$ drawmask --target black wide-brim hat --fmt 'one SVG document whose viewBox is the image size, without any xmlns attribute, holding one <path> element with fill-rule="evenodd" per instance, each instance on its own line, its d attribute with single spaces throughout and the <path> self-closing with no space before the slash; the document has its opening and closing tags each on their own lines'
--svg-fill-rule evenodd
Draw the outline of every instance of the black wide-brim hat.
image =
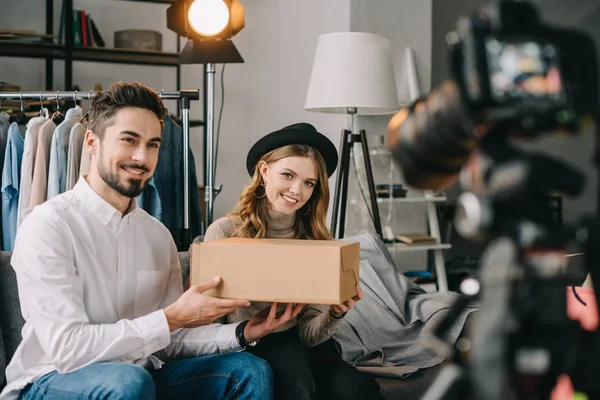
<svg viewBox="0 0 600 400">
<path fill-rule="evenodd" d="M 297 123 L 267 134 L 256 142 L 252 147 L 248 153 L 246 162 L 248 173 L 252 176 L 255 168 L 262 156 L 273 150 L 287 145 L 300 144 L 311 146 L 321 154 L 325 162 L 327 173 L 329 178 L 334 172 L 338 163 L 338 154 L 335 145 L 323 134 L 318 132 L 312 124 L 304 123 Z"/>
</svg>

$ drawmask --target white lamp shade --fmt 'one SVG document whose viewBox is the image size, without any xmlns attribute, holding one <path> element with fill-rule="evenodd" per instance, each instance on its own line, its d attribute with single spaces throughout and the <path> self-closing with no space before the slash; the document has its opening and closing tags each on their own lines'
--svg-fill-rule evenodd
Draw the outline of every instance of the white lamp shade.
<svg viewBox="0 0 600 400">
<path fill-rule="evenodd" d="M 347 113 L 349 108 L 356 108 L 356 113 L 360 115 L 382 115 L 395 113 L 399 107 L 388 38 L 373 33 L 355 32 L 342 32 L 321 35 L 318 39 L 317 46 L 305 104 L 305 110 L 328 113 Z"/>
</svg>

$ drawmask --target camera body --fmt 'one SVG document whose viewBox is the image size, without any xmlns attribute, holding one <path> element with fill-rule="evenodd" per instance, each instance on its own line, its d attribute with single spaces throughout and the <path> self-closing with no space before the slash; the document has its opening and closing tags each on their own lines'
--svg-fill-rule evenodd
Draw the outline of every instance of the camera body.
<svg viewBox="0 0 600 400">
<path fill-rule="evenodd" d="M 535 6 L 529 2 L 510 0 L 504 0 L 458 20 L 456 31 L 448 34 L 446 38 L 450 53 L 453 78 L 458 85 L 464 104 L 474 123 L 498 123 L 510 134 L 520 136 L 534 136 L 544 132 L 558 130 L 574 133 L 581 127 L 578 122 L 581 115 L 595 112 L 598 107 L 598 75 L 595 44 L 589 35 L 575 30 L 549 26 L 542 21 Z"/>
</svg>

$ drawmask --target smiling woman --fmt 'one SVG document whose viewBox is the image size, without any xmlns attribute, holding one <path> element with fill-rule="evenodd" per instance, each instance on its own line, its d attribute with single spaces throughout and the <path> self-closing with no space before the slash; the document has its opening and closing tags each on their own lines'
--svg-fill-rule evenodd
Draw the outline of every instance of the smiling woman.
<svg viewBox="0 0 600 400">
<path fill-rule="evenodd" d="M 326 217 L 329 200 L 328 179 L 335 170 L 338 158 L 337 150 L 330 140 L 311 125 L 300 122 L 264 136 L 250 149 L 247 159 L 247 168 L 251 178 L 250 184 L 243 191 L 236 207 L 230 214 L 216 221 L 207 228 L 204 241 L 234 237 L 322 240 L 333 240 L 326 226 Z M 275 399 L 383 399 L 376 381 L 343 361 L 331 338 L 345 314 L 362 296 L 362 290 L 357 286 L 357 296 L 340 305 L 281 305 L 283 313 L 277 314 L 278 304 L 255 302 L 250 306 L 227 315 L 225 319 L 228 323 L 241 322 L 240 336 L 250 352 L 268 361 L 274 372 Z M 248 318 L 270 314 L 266 319 L 275 332 L 266 336 L 256 343 L 255 323 Z"/>
<path fill-rule="evenodd" d="M 270 206 L 275 210 L 285 214 L 290 214 L 300 209 L 305 205 L 312 194 L 317 180 L 315 162 L 310 157 L 306 157 L 290 156 L 292 157 L 283 158 L 270 164 L 266 161 L 262 160 L 258 167 L 264 186 L 266 195 L 270 202 Z M 288 152 L 294 154 L 294 149 L 287 149 Z M 310 153 L 309 147 L 306 148 L 305 153 Z M 316 161 L 321 161 L 315 156 Z M 266 184 L 267 180 L 269 184 L 267 188 Z M 307 211 L 310 211 L 310 204 Z"/>
</svg>

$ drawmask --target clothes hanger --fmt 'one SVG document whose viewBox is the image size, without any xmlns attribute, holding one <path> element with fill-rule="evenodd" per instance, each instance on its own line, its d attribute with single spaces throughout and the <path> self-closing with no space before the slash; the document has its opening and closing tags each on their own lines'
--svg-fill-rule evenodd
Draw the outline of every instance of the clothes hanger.
<svg viewBox="0 0 600 400">
<path fill-rule="evenodd" d="M 58 98 L 59 91 L 57 91 L 56 94 L 56 100 L 57 106 L 56 110 L 52 116 L 51 118 L 53 122 L 57 125 L 63 122 L 64 120 L 64 116 L 60 111 L 59 96 Z"/>
<path fill-rule="evenodd" d="M 18 124 L 22 122 L 26 119 L 26 116 L 24 110 L 23 94 L 21 91 L 20 96 L 20 111 L 15 122 Z"/>
<path fill-rule="evenodd" d="M 49 118 L 49 113 L 47 108 L 45 107 L 43 107 L 43 91 L 41 91 L 40 94 L 40 114 L 38 115 L 45 117 L 45 118 Z"/>
<path fill-rule="evenodd" d="M 87 121 L 88 120 L 89 112 L 87 112 L 79 122 L 79 123 L 83 123 Z M 92 91 L 91 89 L 88 93 L 88 100 L 92 101 L 91 100 L 91 97 Z M 75 93 L 77 92 L 76 90 Z"/>
</svg>

